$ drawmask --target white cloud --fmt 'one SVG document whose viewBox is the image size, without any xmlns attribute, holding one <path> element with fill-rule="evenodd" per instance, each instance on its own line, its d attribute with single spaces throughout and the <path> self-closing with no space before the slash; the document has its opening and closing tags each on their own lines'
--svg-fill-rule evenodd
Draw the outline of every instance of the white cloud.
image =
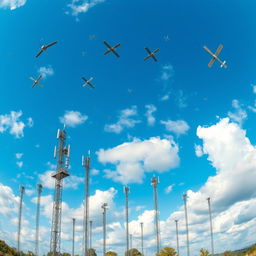
<svg viewBox="0 0 256 256">
<path fill-rule="evenodd" d="M 8 9 L 13 10 L 24 5 L 25 5 L 26 1 L 27 0 L 0 0 L 0 8 L 4 8 Z"/>
<path fill-rule="evenodd" d="M 146 208 L 146 206 L 142 206 L 144 205 L 140 206 L 136 206 L 135 208 L 135 211 L 139 211 Z"/>
<path fill-rule="evenodd" d="M 23 155 L 23 153 L 16 153 L 15 155 L 16 159 L 21 159 Z"/>
<path fill-rule="evenodd" d="M 168 194 L 171 192 L 174 186 L 174 184 L 170 185 L 169 186 L 165 188 L 165 193 Z"/>
<path fill-rule="evenodd" d="M 158 109 L 153 105 L 152 104 L 150 105 L 146 105 L 145 107 L 147 110 L 145 114 L 146 118 L 147 118 L 147 122 L 149 126 L 153 126 L 154 125 L 156 120 L 154 116 L 153 117 L 153 113 Z"/>
<path fill-rule="evenodd" d="M 67 126 L 71 127 L 75 127 L 79 125 L 84 123 L 88 118 L 88 116 L 86 115 L 82 115 L 80 112 L 76 111 L 66 111 L 64 115 L 64 116 L 59 118 L 61 123 L 65 124 Z"/>
<path fill-rule="evenodd" d="M 204 154 L 203 149 L 201 145 L 196 145 L 194 146 L 195 150 L 195 153 L 197 157 L 200 157 Z"/>
<path fill-rule="evenodd" d="M 172 139 L 161 139 L 158 137 L 153 137 L 149 139 L 142 141 L 138 139 L 135 139 L 131 142 L 124 143 L 116 147 L 107 150 L 101 149 L 97 152 L 99 162 L 106 164 L 109 163 L 115 165 L 115 170 L 110 170 L 108 169 L 104 170 L 107 178 L 113 179 L 114 181 L 119 182 L 123 184 L 134 183 L 141 183 L 143 179 L 145 172 L 151 172 L 155 171 L 160 173 L 168 171 L 171 169 L 175 168 L 179 165 L 178 146 Z"/>
<path fill-rule="evenodd" d="M 254 84 L 250 85 L 252 86 L 253 92 L 255 95 L 256 93 L 256 85 L 252 85 Z"/>
<path fill-rule="evenodd" d="M 23 131 L 26 125 L 25 124 L 23 121 L 20 121 L 20 117 L 22 116 L 22 111 L 17 111 L 19 112 L 13 111 L 11 111 L 10 114 L 0 115 L 0 133 L 3 133 L 7 131 L 8 130 L 11 135 L 13 135 L 17 138 L 25 137 L 24 136 L 24 131 Z"/>
<path fill-rule="evenodd" d="M 98 175 L 100 171 L 96 169 L 92 169 L 91 172 L 92 175 L 94 176 Z"/>
<path fill-rule="evenodd" d="M 161 72 L 161 80 L 164 81 L 169 81 L 174 75 L 174 70 L 172 65 L 168 64 L 167 64 L 163 66 Z"/>
<path fill-rule="evenodd" d="M 31 128 L 32 126 L 33 128 L 34 123 L 33 119 L 30 117 L 27 119 L 27 126 Z"/>
<path fill-rule="evenodd" d="M 243 121 L 247 118 L 247 114 L 245 110 L 243 108 L 242 110 L 242 105 L 240 104 L 238 100 L 234 99 L 232 102 L 232 107 L 234 108 L 234 112 L 229 111 L 228 114 L 229 118 L 233 121 L 239 123 L 237 124 L 242 125 Z"/>
<path fill-rule="evenodd" d="M 81 13 L 85 13 L 91 8 L 97 5 L 97 4 L 105 2 L 105 0 L 90 0 L 92 1 L 86 0 L 72 0 L 72 1 L 68 6 L 71 10 L 71 14 L 74 16 L 76 16 L 80 14 Z"/>
<path fill-rule="evenodd" d="M 186 121 L 182 120 L 172 121 L 173 120 L 169 120 L 167 121 L 161 121 L 160 120 L 161 124 L 165 125 L 166 130 L 167 130 L 176 134 L 177 135 L 186 134 L 186 133 L 189 129 L 190 128 Z"/>
<path fill-rule="evenodd" d="M 37 72 L 43 76 L 43 78 L 45 78 L 49 76 L 51 76 L 55 73 L 54 72 L 53 68 L 49 65 L 47 66 L 43 66 L 39 68 Z"/>
<path fill-rule="evenodd" d="M 21 168 L 23 165 L 23 161 L 17 161 L 16 163 L 19 168 Z"/>
<path fill-rule="evenodd" d="M 130 118 L 138 115 L 137 110 L 137 106 L 131 106 L 131 108 L 129 108 L 122 110 L 118 118 L 118 119 L 117 123 L 105 125 L 104 130 L 108 132 L 113 132 L 118 134 L 122 132 L 125 128 L 132 128 L 138 123 L 141 121 Z"/>
</svg>

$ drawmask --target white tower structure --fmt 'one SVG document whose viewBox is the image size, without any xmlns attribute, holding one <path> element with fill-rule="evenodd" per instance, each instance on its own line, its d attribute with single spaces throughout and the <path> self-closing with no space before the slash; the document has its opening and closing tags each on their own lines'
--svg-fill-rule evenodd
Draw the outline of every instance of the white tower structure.
<svg viewBox="0 0 256 256">
<path fill-rule="evenodd" d="M 130 190 L 128 186 L 126 186 L 124 187 L 125 199 L 125 204 L 126 208 L 125 206 L 126 212 L 126 250 L 128 254 L 129 248 L 129 212 L 128 199 L 128 195 Z"/>
<path fill-rule="evenodd" d="M 37 200 L 37 204 L 36 221 L 36 229 L 35 246 L 35 255 L 38 256 L 39 256 L 39 227 L 40 211 L 41 195 L 43 186 L 40 184 L 39 183 L 37 189 L 38 195 Z"/>
<path fill-rule="evenodd" d="M 103 256 L 105 256 L 106 252 L 106 217 L 107 203 L 105 203 L 102 205 L 103 213 Z"/>
<path fill-rule="evenodd" d="M 212 256 L 214 255 L 214 248 L 213 233 L 213 229 L 212 220 L 211 205 L 210 197 L 207 198 L 208 203 L 209 215 L 210 226 L 211 240 L 211 252 Z"/>
<path fill-rule="evenodd" d="M 19 210 L 18 225 L 17 240 L 17 250 L 19 254 L 20 251 L 20 239 L 21 229 L 22 213 L 23 195 L 24 197 L 25 188 L 26 187 L 22 186 L 20 188 L 20 195 Z"/>
<path fill-rule="evenodd" d="M 187 194 L 183 194 L 184 205 L 185 215 L 186 228 L 187 244 L 187 256 L 190 256 L 189 239 L 189 235 L 188 222 L 187 207 Z"/>
</svg>

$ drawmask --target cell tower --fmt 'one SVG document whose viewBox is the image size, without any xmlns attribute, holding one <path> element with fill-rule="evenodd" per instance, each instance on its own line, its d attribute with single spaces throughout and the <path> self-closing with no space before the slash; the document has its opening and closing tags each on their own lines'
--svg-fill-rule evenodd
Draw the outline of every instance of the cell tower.
<svg viewBox="0 0 256 256">
<path fill-rule="evenodd" d="M 85 191 L 84 210 L 84 256 L 87 256 L 88 252 L 88 227 L 89 209 L 89 180 L 90 162 L 90 158 L 89 156 L 85 158 L 86 157 L 82 156 L 82 166 L 85 167 Z M 90 155 L 90 152 L 89 153 Z"/>
<path fill-rule="evenodd" d="M 140 223 L 141 229 L 141 252 L 143 256 L 144 254 L 144 244 L 143 246 L 144 241 L 143 226 L 143 222 Z"/>
<path fill-rule="evenodd" d="M 101 206 L 103 210 L 103 256 L 105 256 L 106 252 L 106 217 L 107 203 L 105 203 Z"/>
<path fill-rule="evenodd" d="M 90 243 L 89 241 L 89 247 L 92 248 L 92 225 L 93 221 L 91 219 L 89 223 L 90 223 L 90 234 L 89 236 L 90 240 L 89 238 Z"/>
<path fill-rule="evenodd" d="M 72 220 L 73 228 L 72 243 L 72 256 L 74 256 L 75 244 L 75 224 L 76 220 L 74 217 Z"/>
<path fill-rule="evenodd" d="M 153 177 L 151 180 L 151 185 L 153 186 L 154 192 L 154 196 L 155 212 L 155 220 L 156 236 L 156 240 L 157 246 L 156 244 L 157 252 L 158 254 L 160 250 L 160 236 L 159 223 L 159 219 L 158 202 L 158 194 L 157 187 L 159 183 L 159 178 Z"/>
<path fill-rule="evenodd" d="M 131 250 L 133 248 L 132 245 L 133 236 L 134 235 L 130 234 L 130 244 Z"/>
<path fill-rule="evenodd" d="M 128 254 L 129 248 L 129 215 L 128 217 L 129 212 L 128 199 L 128 195 L 130 190 L 128 186 L 125 186 L 124 189 L 125 196 L 126 214 L 126 250 Z"/>
<path fill-rule="evenodd" d="M 37 204 L 36 221 L 36 229 L 35 246 L 35 255 L 38 256 L 39 254 L 39 227 L 40 211 L 41 195 L 43 186 L 40 184 L 39 183 L 37 189 L 38 195 L 37 200 Z"/>
<path fill-rule="evenodd" d="M 190 256 L 189 241 L 189 237 L 188 222 L 187 207 L 187 194 L 183 194 L 184 205 L 185 213 L 186 228 L 187 242 L 187 256 Z"/>
<path fill-rule="evenodd" d="M 69 166 L 70 149 L 70 145 L 65 146 L 66 136 L 66 131 L 58 129 L 57 136 L 58 141 L 59 139 L 59 144 L 58 149 L 55 145 L 54 152 L 54 158 L 56 158 L 57 153 L 58 155 L 57 168 L 55 173 L 51 176 L 55 179 L 55 190 L 53 206 L 52 223 L 51 232 L 50 251 L 52 254 L 52 256 L 56 256 L 60 253 L 61 231 L 61 223 L 62 201 L 62 197 L 63 179 L 69 176 L 69 174 L 67 170 Z"/>
<path fill-rule="evenodd" d="M 213 233 L 213 229 L 212 220 L 211 205 L 210 198 L 211 197 L 207 198 L 208 203 L 209 215 L 210 225 L 211 239 L 211 243 L 212 255 L 214 255 L 214 248 Z"/>
<path fill-rule="evenodd" d="M 178 220 L 175 220 L 176 228 L 176 234 L 177 248 L 177 256 L 179 256 L 179 242 L 178 229 Z"/>
<path fill-rule="evenodd" d="M 23 186 L 21 186 L 20 189 L 20 196 L 19 211 L 18 226 L 17 241 L 17 250 L 19 254 L 20 251 L 20 240 L 21 226 L 22 214 L 22 210 L 23 196 L 25 191 L 25 187 Z"/>
</svg>

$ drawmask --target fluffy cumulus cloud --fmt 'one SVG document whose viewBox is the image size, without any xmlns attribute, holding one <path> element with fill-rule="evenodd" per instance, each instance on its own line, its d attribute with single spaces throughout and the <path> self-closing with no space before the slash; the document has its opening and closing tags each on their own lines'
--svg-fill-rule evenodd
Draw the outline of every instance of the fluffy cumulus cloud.
<svg viewBox="0 0 256 256">
<path fill-rule="evenodd" d="M 170 185 L 169 186 L 165 188 L 165 193 L 167 194 L 171 193 L 172 190 L 174 186 L 174 184 Z"/>
<path fill-rule="evenodd" d="M 126 128 L 132 128 L 138 123 L 140 123 L 140 120 L 133 119 L 138 115 L 137 110 L 137 106 L 131 106 L 131 108 L 129 108 L 122 110 L 118 118 L 118 120 L 117 122 L 113 124 L 109 124 L 105 125 L 104 130 L 108 132 L 111 132 L 119 134 L 120 133 Z"/>
<path fill-rule="evenodd" d="M 84 115 L 78 111 L 66 111 L 64 115 L 65 116 L 63 116 L 59 118 L 60 122 L 66 125 L 67 126 L 71 127 L 75 127 L 84 123 L 88 118 L 88 116 L 86 115 Z"/>
<path fill-rule="evenodd" d="M 110 164 L 115 165 L 114 170 L 106 169 L 103 171 L 106 173 L 106 177 L 112 179 L 117 182 L 124 184 L 133 183 L 140 183 L 143 181 L 144 173 L 147 172 L 151 172 L 155 171 L 160 173 L 168 171 L 171 169 L 175 168 L 179 165 L 178 146 L 172 139 L 161 139 L 158 137 L 153 137 L 147 140 L 143 140 L 135 139 L 131 142 L 124 143 L 111 149 L 103 150 L 105 149 L 100 149 L 97 153 L 99 161 L 104 164 Z"/>
<path fill-rule="evenodd" d="M 47 66 L 43 66 L 38 69 L 38 73 L 42 75 L 44 79 L 45 78 L 49 76 L 51 76 L 55 73 L 54 72 L 53 68 L 49 65 Z"/>
<path fill-rule="evenodd" d="M 170 88 L 173 82 L 174 70 L 172 65 L 168 64 L 162 66 L 160 77 L 160 81 L 163 83 L 163 95 L 162 95 L 160 100 L 162 101 L 166 101 L 169 100 L 171 92 L 171 88 Z"/>
<path fill-rule="evenodd" d="M 15 10 L 15 9 L 24 5 L 25 5 L 26 1 L 27 0 L 0 0 L 0 8 L 7 8 L 5 9 Z"/>
<path fill-rule="evenodd" d="M 150 104 L 152 105 L 147 105 L 145 106 L 146 110 L 145 117 L 146 115 L 148 125 L 151 126 L 153 126 L 154 125 L 156 120 L 154 116 L 153 115 L 154 111 L 155 113 L 157 109 L 154 105 Z"/>
<path fill-rule="evenodd" d="M 182 120 L 172 121 L 173 120 L 169 120 L 165 121 L 161 121 L 161 124 L 165 125 L 166 130 L 174 133 L 177 135 L 179 135 L 186 134 L 186 133 L 189 129 L 190 128 L 186 121 Z"/>
<path fill-rule="evenodd" d="M 229 111 L 228 114 L 229 118 L 233 121 L 239 123 L 237 124 L 242 125 L 243 121 L 247 118 L 247 113 L 243 108 L 243 107 L 239 102 L 238 100 L 234 99 L 232 102 L 232 106 L 234 110 L 233 111 Z"/>
<path fill-rule="evenodd" d="M 26 126 L 24 122 L 20 120 L 21 117 L 23 113 L 22 114 L 22 111 L 15 112 L 17 111 L 11 111 L 10 114 L 8 114 L 0 115 L 0 133 L 5 133 L 3 132 L 9 131 L 10 134 L 15 136 L 15 138 L 20 138 L 24 136 L 24 130 L 25 126 Z M 30 127 L 32 126 L 27 125 Z M 29 119 L 32 120 L 32 118 Z"/>
<path fill-rule="evenodd" d="M 97 5 L 97 4 L 105 2 L 105 0 L 72 0 L 70 4 L 68 4 L 68 6 L 71 10 L 71 14 L 74 16 L 76 16 L 80 14 L 81 13 L 85 13 L 91 8 Z"/>
</svg>

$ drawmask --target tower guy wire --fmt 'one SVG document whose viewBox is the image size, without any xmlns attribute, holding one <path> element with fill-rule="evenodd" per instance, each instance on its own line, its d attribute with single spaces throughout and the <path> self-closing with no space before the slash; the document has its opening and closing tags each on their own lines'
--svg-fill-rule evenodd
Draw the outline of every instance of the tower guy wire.
<svg viewBox="0 0 256 256">
<path fill-rule="evenodd" d="M 107 203 L 105 203 L 101 206 L 103 210 L 103 256 L 105 256 L 106 252 L 106 217 Z"/>
<path fill-rule="evenodd" d="M 189 239 L 189 235 L 188 222 L 187 207 L 187 194 L 183 194 L 184 205 L 185 215 L 186 228 L 187 244 L 187 256 L 190 256 Z"/>
<path fill-rule="evenodd" d="M 54 157 L 55 159 L 58 153 L 58 156 L 56 172 L 52 176 L 55 180 L 55 190 L 53 206 L 52 221 L 51 234 L 50 247 L 50 251 L 52 254 L 52 256 L 58 256 L 60 252 L 61 234 L 61 225 L 62 203 L 62 195 L 63 183 L 63 179 L 69 176 L 68 169 L 69 165 L 70 151 L 70 145 L 66 146 L 65 144 L 66 138 L 66 133 L 65 129 L 63 130 L 58 129 L 57 136 L 59 142 L 58 149 L 56 146 L 54 149 Z"/>
<path fill-rule="evenodd" d="M 126 186 L 124 187 L 125 199 L 125 204 L 126 220 L 126 249 L 128 255 L 129 249 L 129 212 L 128 199 L 128 195 L 130 190 L 128 186 Z"/>
<path fill-rule="evenodd" d="M 90 163 L 90 158 L 89 156 L 85 158 L 86 157 L 82 156 L 82 166 L 85 167 L 85 190 L 84 209 L 84 256 L 87 256 L 88 254 L 88 228 L 89 210 L 89 181 Z"/>
<path fill-rule="evenodd" d="M 212 220 L 211 205 L 211 201 L 209 196 L 207 199 L 208 203 L 209 217 L 210 225 L 211 241 L 211 252 L 212 256 L 214 255 L 214 248 L 213 233 L 213 229 Z"/>
<path fill-rule="evenodd" d="M 154 176 L 151 180 L 151 185 L 153 186 L 154 196 L 155 213 L 155 221 L 156 237 L 156 247 L 157 251 L 155 252 L 159 253 L 160 249 L 160 236 L 159 223 L 159 219 L 158 202 L 158 194 L 157 187 L 159 183 L 159 179 L 158 179 Z"/>
<path fill-rule="evenodd" d="M 177 249 L 177 256 L 179 256 L 179 239 L 178 224 L 178 220 L 175 220 L 176 228 L 176 235 Z"/>
<path fill-rule="evenodd" d="M 42 188 L 43 188 L 42 184 L 38 184 L 37 190 L 38 194 L 37 200 L 37 204 L 36 221 L 36 228 L 35 245 L 35 255 L 38 256 L 39 256 L 39 228 L 40 212 L 40 208 L 41 198 Z"/>
<path fill-rule="evenodd" d="M 21 230 L 22 214 L 22 210 L 23 198 L 25 190 L 25 188 L 26 187 L 22 186 L 20 188 L 20 195 L 19 210 L 18 225 L 17 240 L 17 252 L 20 253 L 20 238 Z"/>
</svg>

